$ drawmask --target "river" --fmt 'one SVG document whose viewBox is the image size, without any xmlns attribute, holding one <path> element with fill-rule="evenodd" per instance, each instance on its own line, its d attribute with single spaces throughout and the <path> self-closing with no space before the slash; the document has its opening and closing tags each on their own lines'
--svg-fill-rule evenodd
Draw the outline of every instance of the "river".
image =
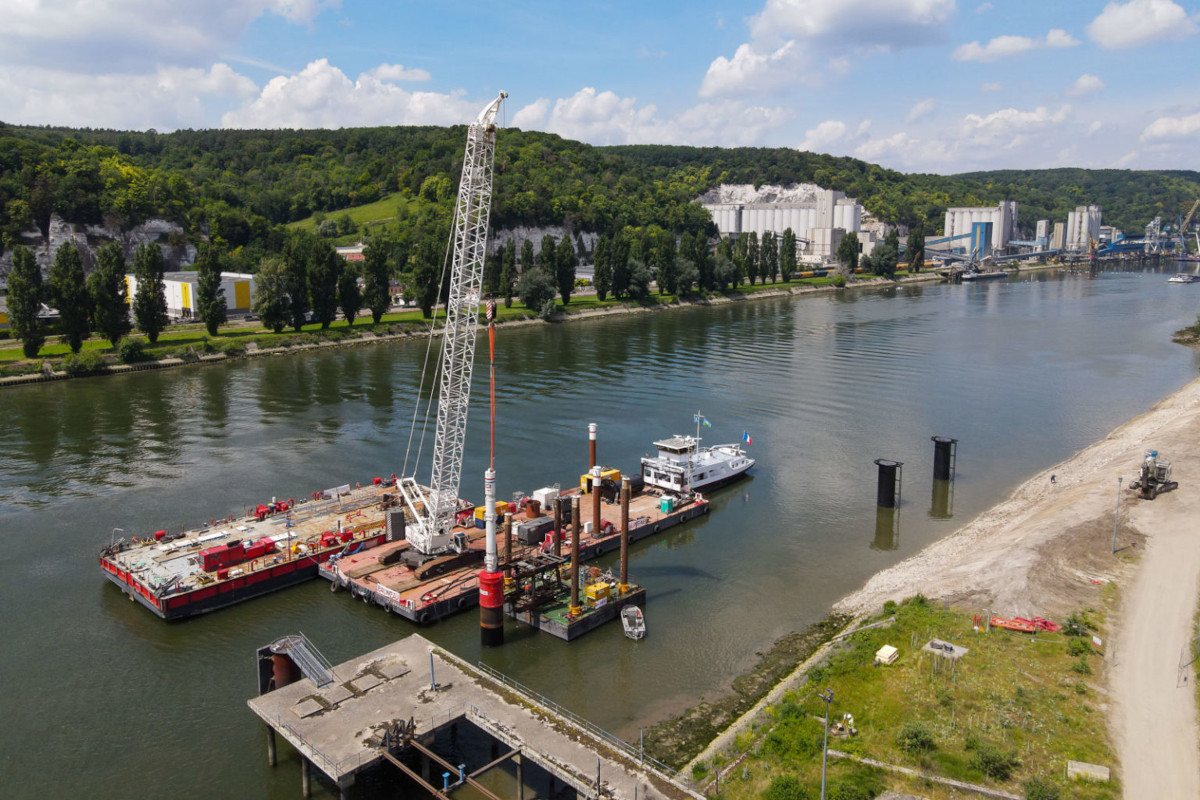
<svg viewBox="0 0 1200 800">
<path fill-rule="evenodd" d="M 1041 273 L 976 285 L 927 285 L 764 300 L 497 331 L 499 496 L 577 480 L 587 461 L 587 422 L 598 422 L 600 461 L 631 470 L 657 437 L 692 431 L 698 409 L 713 423 L 701 432 L 710 442 L 736 441 L 748 430 L 757 464 L 752 477 L 714 494 L 711 515 L 632 548 L 631 577 L 648 587 L 646 640 L 630 643 L 615 623 L 570 644 L 509 625 L 503 649 L 480 650 L 477 614 L 465 614 L 420 632 L 470 661 L 481 660 L 634 742 L 639 728 L 722 690 L 778 637 L 823 617 L 833 601 L 1006 496 L 1023 478 L 1070 455 L 1193 378 L 1200 362 L 1192 350 L 1170 343 L 1170 333 L 1195 319 L 1199 287 L 1168 285 L 1164 272 Z M 127 536 L 204 521 L 270 499 L 402 471 L 426 346 L 402 342 L 96 379 L 33 385 L 0 391 L 0 580 L 3 702 L 0 771 L 5 797 L 297 797 L 296 769 L 266 767 L 263 729 L 244 704 L 255 689 L 254 649 L 285 633 L 304 631 L 334 664 L 418 629 L 316 581 L 196 619 L 165 624 L 102 578 L 95 557 L 117 527 Z M 462 494 L 480 499 L 487 456 L 486 365 L 476 369 Z M 960 439 L 949 519 L 931 509 L 932 434 Z M 874 458 L 904 461 L 902 506 L 891 528 L 876 525 Z"/>
</svg>

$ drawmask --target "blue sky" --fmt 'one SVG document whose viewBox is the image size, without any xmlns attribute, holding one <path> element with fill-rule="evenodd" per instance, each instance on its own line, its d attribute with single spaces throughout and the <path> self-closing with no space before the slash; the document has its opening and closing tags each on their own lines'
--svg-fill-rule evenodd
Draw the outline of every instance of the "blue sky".
<svg viewBox="0 0 1200 800">
<path fill-rule="evenodd" d="M 6 0 L 0 37 L 0 120 L 13 123 L 170 130 L 207 127 L 346 127 L 389 124 L 449 124 L 467 121 L 502 88 L 509 92 L 504 122 L 597 144 L 781 145 L 856 157 L 908 172 L 1071 166 L 1200 169 L 1200 0 L 1138 0 L 1053 2 L 1016 0 L 755 0 L 751 2 L 480 2 L 416 0 Z"/>
</svg>

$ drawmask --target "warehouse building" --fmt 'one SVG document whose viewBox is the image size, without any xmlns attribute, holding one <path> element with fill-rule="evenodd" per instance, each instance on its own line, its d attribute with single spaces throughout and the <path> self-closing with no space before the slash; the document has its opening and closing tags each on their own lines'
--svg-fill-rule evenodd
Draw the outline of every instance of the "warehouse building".
<svg viewBox="0 0 1200 800">
<path fill-rule="evenodd" d="M 173 320 L 187 320 L 197 318 L 198 293 L 197 289 L 198 273 L 193 271 L 179 271 L 164 273 L 164 291 L 166 296 L 168 315 Z M 254 274 L 221 272 L 221 285 L 227 310 L 231 317 L 248 314 L 251 310 L 254 291 Z M 125 275 L 129 303 L 136 294 L 138 283 L 134 274 Z"/>
</svg>

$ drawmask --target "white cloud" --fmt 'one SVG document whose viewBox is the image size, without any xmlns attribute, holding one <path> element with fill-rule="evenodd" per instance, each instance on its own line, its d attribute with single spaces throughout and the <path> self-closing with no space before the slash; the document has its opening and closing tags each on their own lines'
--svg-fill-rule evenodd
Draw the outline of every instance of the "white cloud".
<svg viewBox="0 0 1200 800">
<path fill-rule="evenodd" d="M 868 133 L 872 125 L 872 121 L 869 119 L 863 119 L 860 123 L 856 130 L 856 137 L 865 137 Z"/>
<path fill-rule="evenodd" d="M 1081 43 L 1064 30 L 1060 29 L 1051 29 L 1047 34 L 1044 42 L 1046 47 L 1055 48 L 1061 48 L 1077 46 Z"/>
<path fill-rule="evenodd" d="M 988 82 L 981 85 L 980 90 L 986 92 L 994 92 L 1002 90 L 1003 84 L 999 82 Z"/>
<path fill-rule="evenodd" d="M 976 9 L 976 14 L 982 14 L 988 11 L 993 10 L 994 7 L 992 3 L 988 2 L 984 2 L 979 5 Z"/>
<path fill-rule="evenodd" d="M 512 126 L 523 129 L 540 129 L 544 128 L 547 113 L 551 102 L 546 98 L 539 98 L 533 102 L 523 107 L 512 116 Z"/>
<path fill-rule="evenodd" d="M 423 124 L 446 125 L 468 122 L 477 115 L 482 102 L 465 98 L 463 93 L 411 92 L 375 76 L 373 71 L 360 74 L 354 82 L 325 58 L 310 63 L 298 74 L 277 77 L 268 82 L 254 100 L 222 116 L 222 126 L 240 128 L 332 128 L 358 126 Z"/>
<path fill-rule="evenodd" d="M 1200 112 L 1186 117 L 1163 117 L 1156 120 L 1147 127 L 1140 136 L 1141 140 L 1147 142 L 1188 138 L 1200 133 Z"/>
<path fill-rule="evenodd" d="M 711 63 L 700 87 L 699 93 L 703 98 L 749 91 L 770 93 L 794 81 L 798 82 L 805 61 L 795 41 L 788 41 L 773 52 L 761 53 L 750 43 L 740 45 L 731 59 L 719 56 Z"/>
<path fill-rule="evenodd" d="M 895 164 L 907 168 L 931 169 L 929 165 L 937 164 L 944 169 L 948 164 L 949 148 L 946 142 L 934 139 L 926 140 L 915 138 L 903 131 L 884 138 L 870 140 L 857 147 L 854 152 L 855 157 L 871 162 Z"/>
<path fill-rule="evenodd" d="M 909 123 L 914 122 L 929 115 L 935 107 L 936 103 L 933 98 L 928 98 L 913 105 L 905 119 Z"/>
<path fill-rule="evenodd" d="M 1085 73 L 1076 80 L 1067 91 L 1067 94 L 1073 96 L 1082 96 L 1096 92 L 1105 88 L 1105 84 L 1099 77 Z"/>
<path fill-rule="evenodd" d="M 1104 127 L 1103 123 L 1099 120 L 1094 120 L 1088 127 L 1087 131 L 1087 135 L 1091 136 L 1098 132 Z"/>
<path fill-rule="evenodd" d="M 1009 133 L 1024 132 L 1064 122 L 1069 118 L 1072 109 L 1071 105 L 1065 105 L 1055 112 L 1051 112 L 1043 106 L 1031 111 L 1022 111 L 1015 108 L 1006 108 L 987 115 L 968 114 L 963 118 L 962 127 L 965 133 L 972 134 L 1004 135 Z"/>
<path fill-rule="evenodd" d="M 749 20 L 750 40 L 738 47 L 732 57 L 719 56 L 712 61 L 702 84 L 700 94 L 705 97 L 752 93 L 772 93 L 792 83 L 819 84 L 825 72 L 840 76 L 848 72 L 853 62 L 844 51 L 850 47 L 858 59 L 872 53 L 930 43 L 944 39 L 946 25 L 955 12 L 956 0 L 768 0 L 761 11 Z M 818 66 L 805 55 L 813 50 L 824 50 Z"/>
<path fill-rule="evenodd" d="M 985 45 L 981 45 L 977 40 L 957 47 L 950 56 L 957 61 L 985 62 L 993 62 L 1003 58 L 1010 57 L 1042 47 L 1058 48 L 1076 46 L 1080 42 L 1061 29 L 1051 29 L 1043 40 L 1037 40 L 1022 36 L 1003 35 L 994 38 Z"/>
<path fill-rule="evenodd" d="M 1137 151 L 1130 151 L 1116 161 L 1114 166 L 1119 167 L 1125 167 L 1137 159 L 1139 154 Z"/>
<path fill-rule="evenodd" d="M 1177 40 L 1197 32 L 1196 21 L 1180 6 L 1171 0 L 1130 0 L 1126 3 L 1108 2 L 1103 11 L 1087 27 L 1088 36 L 1103 48 L 1118 49 L 1136 47 L 1164 40 Z"/>
<path fill-rule="evenodd" d="M 777 107 L 748 106 L 739 101 L 718 101 L 701 103 L 682 112 L 670 119 L 660 119 L 654 105 L 637 106 L 636 98 L 623 98 L 610 91 L 598 91 L 592 87 L 585 87 L 570 97 L 557 99 L 546 117 L 549 101 L 539 101 L 521 110 L 522 123 L 570 138 L 598 145 L 653 143 L 710 145 L 716 142 L 731 146 L 761 145 L 768 133 L 781 127 L 791 118 L 791 112 Z M 540 113 L 545 125 L 535 124 Z"/>
<path fill-rule="evenodd" d="M 417 68 L 407 69 L 398 64 L 388 64 L 384 63 L 370 70 L 367 74 L 381 81 L 401 82 L 418 82 L 431 80 L 431 74 L 426 70 Z"/>
<path fill-rule="evenodd" d="M 840 0 L 834 3 L 823 0 L 766 0 L 763 10 L 749 21 L 753 38 L 767 40 L 788 38 L 821 39 L 827 42 L 849 42 L 855 45 L 880 44 L 899 48 L 940 40 L 944 33 L 944 27 L 955 12 L 956 0 Z"/>
<path fill-rule="evenodd" d="M 815 152 L 827 150 L 828 146 L 841 140 L 849 129 L 845 123 L 837 120 L 826 120 L 813 128 L 806 131 L 804 140 L 797 146 L 798 150 Z"/>
<path fill-rule="evenodd" d="M 0 62 L 90 72 L 100 65 L 107 72 L 149 72 L 161 64 L 210 65 L 231 43 L 240 39 L 252 23 L 265 14 L 277 15 L 297 24 L 311 24 L 324 9 L 341 5 L 339 0 L 211 0 L 184 2 L 173 0 L 19 0 L 4 4 L 4 25 L 0 27 Z"/>
<path fill-rule="evenodd" d="M 216 109 L 239 103 L 258 93 L 257 85 L 225 64 L 217 62 L 210 69 L 165 67 L 149 74 L 123 74 L 89 75 L 39 67 L 13 67 L 0 65 L 0 116 L 10 123 L 144 129 L 152 127 L 162 130 L 210 125 Z"/>
</svg>

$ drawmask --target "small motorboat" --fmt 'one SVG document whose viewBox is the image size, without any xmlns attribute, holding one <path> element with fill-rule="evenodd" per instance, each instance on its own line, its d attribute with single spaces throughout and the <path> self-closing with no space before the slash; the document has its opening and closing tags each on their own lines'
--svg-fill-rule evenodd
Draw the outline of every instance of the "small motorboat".
<svg viewBox="0 0 1200 800">
<path fill-rule="evenodd" d="M 621 612 L 621 617 L 625 635 L 629 638 L 636 640 L 644 638 L 646 631 L 643 613 L 639 607 L 635 605 L 626 605 Z"/>
<path fill-rule="evenodd" d="M 1197 281 L 1197 276 L 1189 273 L 1179 273 L 1168 279 L 1168 283 L 1184 283 L 1189 284 Z"/>
</svg>

